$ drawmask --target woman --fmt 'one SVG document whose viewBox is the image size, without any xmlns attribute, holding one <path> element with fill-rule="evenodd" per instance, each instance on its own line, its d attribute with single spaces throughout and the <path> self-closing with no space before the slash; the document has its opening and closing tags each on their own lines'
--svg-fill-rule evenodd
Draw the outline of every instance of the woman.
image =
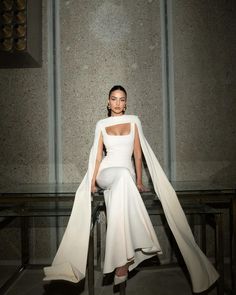
<svg viewBox="0 0 236 295">
<path fill-rule="evenodd" d="M 133 268 L 144 259 L 161 252 L 161 249 L 157 239 L 149 217 L 147 213 L 139 192 L 145 191 L 142 181 L 142 152 L 137 127 L 134 122 L 114 125 L 103 128 L 99 138 L 95 168 L 91 185 L 91 191 L 96 193 L 96 181 L 100 188 L 105 189 L 104 195 L 107 209 L 107 225 L 106 246 L 104 266 L 104 273 L 112 272 L 116 268 L 114 283 L 117 284 L 127 279 L 128 267 Z M 121 86 L 115 86 L 110 90 L 108 104 L 108 109 L 110 117 L 124 116 L 126 105 L 127 95 L 125 89 Z M 134 169 L 132 161 L 132 154 L 134 154 L 136 175 Z M 103 159 L 103 148 L 104 144 L 107 153 Z"/>
<path fill-rule="evenodd" d="M 90 152 L 88 170 L 81 184 L 77 190 L 72 211 L 66 230 L 59 248 L 51 266 L 44 269 L 46 276 L 44 280 L 63 279 L 78 283 L 85 276 L 90 226 L 91 205 L 90 200 L 90 195 L 97 190 L 96 184 L 105 189 L 104 194 L 107 210 L 107 217 L 108 221 L 106 243 L 106 249 L 104 265 L 104 273 L 110 272 L 115 269 L 115 285 L 127 279 L 127 273 L 142 261 L 162 251 L 139 192 L 145 190 L 142 181 L 142 173 L 141 150 L 144 154 L 156 193 L 161 202 L 167 221 L 179 247 L 189 271 L 194 292 L 201 292 L 207 289 L 218 279 L 219 275 L 215 269 L 197 245 L 195 241 L 185 215 L 181 207 L 175 192 L 168 180 L 152 150 L 144 136 L 141 124 L 137 116 L 123 114 L 126 108 L 127 96 L 125 89 L 120 86 L 114 86 L 109 93 L 108 106 L 111 117 L 98 121 L 96 126 L 93 146 Z M 134 169 L 131 159 L 133 153 L 136 165 Z M 106 148 L 106 156 L 103 158 L 103 144 Z"/>
</svg>

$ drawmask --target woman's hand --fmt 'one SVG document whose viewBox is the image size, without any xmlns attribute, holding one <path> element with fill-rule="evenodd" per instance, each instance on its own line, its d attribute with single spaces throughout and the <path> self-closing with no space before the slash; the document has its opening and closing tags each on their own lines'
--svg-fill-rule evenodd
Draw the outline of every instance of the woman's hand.
<svg viewBox="0 0 236 295">
<path fill-rule="evenodd" d="M 138 183 L 136 184 L 139 191 L 140 192 L 148 192 L 149 190 L 149 189 L 145 187 L 142 183 Z"/>
<path fill-rule="evenodd" d="M 98 189 L 95 184 L 96 183 L 92 183 L 91 186 L 91 192 L 94 193 L 98 191 Z"/>
</svg>

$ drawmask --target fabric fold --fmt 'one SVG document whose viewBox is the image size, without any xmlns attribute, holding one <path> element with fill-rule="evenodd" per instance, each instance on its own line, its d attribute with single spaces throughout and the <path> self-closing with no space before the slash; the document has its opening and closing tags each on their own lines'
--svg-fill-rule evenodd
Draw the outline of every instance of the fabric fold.
<svg viewBox="0 0 236 295">
<path fill-rule="evenodd" d="M 182 254 L 191 278 L 193 291 L 196 293 L 202 292 L 207 289 L 218 279 L 219 275 L 217 271 L 196 243 L 178 198 L 143 133 L 141 123 L 138 117 L 133 115 L 121 115 L 123 116 L 108 117 L 97 122 L 95 132 L 93 145 L 90 152 L 88 168 L 87 172 L 82 182 L 76 191 L 74 203 L 67 227 L 58 250 L 51 266 L 44 268 L 45 274 L 45 280 L 61 279 L 62 265 L 67 266 L 63 268 L 63 276 L 65 280 L 69 280 L 73 274 L 73 281 L 78 282 L 85 277 L 90 229 L 91 217 L 91 181 L 96 159 L 98 143 L 102 128 L 123 123 L 135 123 L 138 129 L 142 149 L 152 180 L 155 191 L 162 205 L 165 216 Z"/>
</svg>

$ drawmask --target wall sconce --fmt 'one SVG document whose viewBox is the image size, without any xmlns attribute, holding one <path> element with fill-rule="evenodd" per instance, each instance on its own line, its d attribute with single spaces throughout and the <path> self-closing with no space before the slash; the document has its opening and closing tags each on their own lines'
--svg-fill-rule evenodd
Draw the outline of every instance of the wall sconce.
<svg viewBox="0 0 236 295">
<path fill-rule="evenodd" d="M 1 0 L 0 3 L 0 68 L 8 68 L 41 67 L 42 63 L 42 0 Z"/>
</svg>

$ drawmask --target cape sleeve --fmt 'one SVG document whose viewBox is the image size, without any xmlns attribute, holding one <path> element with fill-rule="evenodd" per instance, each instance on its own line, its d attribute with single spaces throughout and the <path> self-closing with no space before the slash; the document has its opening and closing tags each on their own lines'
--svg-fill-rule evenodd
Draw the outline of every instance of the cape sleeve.
<svg viewBox="0 0 236 295">
<path fill-rule="evenodd" d="M 70 217 L 64 234 L 61 242 L 51 266 L 44 268 L 45 276 L 43 280 L 65 280 L 73 282 L 78 282 L 85 277 L 87 260 L 89 238 L 91 221 L 91 181 L 94 169 L 97 152 L 99 136 L 101 131 L 100 122 L 98 121 L 96 125 L 94 139 L 92 147 L 90 151 L 89 158 L 88 169 L 83 179 L 76 192 L 74 201 Z"/>
<path fill-rule="evenodd" d="M 195 240 L 177 196 L 174 190 L 146 139 L 143 133 L 141 122 L 137 116 L 135 122 L 137 125 L 142 149 L 152 180 L 155 191 L 162 205 L 164 213 L 170 228 L 175 238 L 179 248 L 182 254 L 190 275 L 194 292 L 198 293 L 207 289 L 218 279 L 219 275 L 211 263 L 195 242 Z"/>
</svg>

